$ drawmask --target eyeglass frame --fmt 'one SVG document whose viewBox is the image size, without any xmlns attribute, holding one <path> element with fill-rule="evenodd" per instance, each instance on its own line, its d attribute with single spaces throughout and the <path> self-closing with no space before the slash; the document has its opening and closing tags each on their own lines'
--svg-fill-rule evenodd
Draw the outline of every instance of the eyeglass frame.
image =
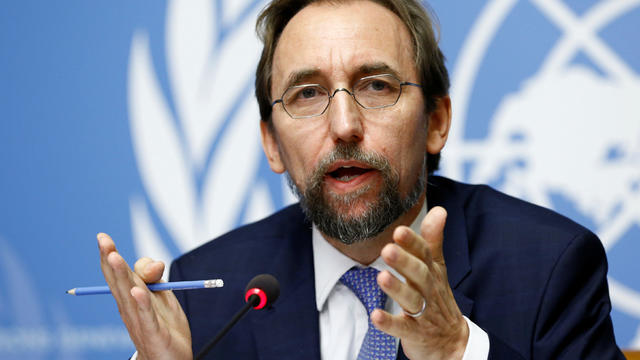
<svg viewBox="0 0 640 360">
<path fill-rule="evenodd" d="M 315 117 L 323 115 L 330 106 L 332 98 L 340 91 L 344 91 L 351 96 L 356 103 L 364 109 L 379 109 L 394 106 L 399 100 L 402 94 L 403 86 L 407 85 L 421 88 L 424 87 L 420 84 L 406 81 L 402 81 L 392 74 L 378 74 L 366 76 L 359 79 L 354 83 L 354 87 L 363 80 L 379 77 L 387 76 L 399 81 L 400 91 L 395 101 L 391 104 L 371 107 L 366 107 L 358 101 L 353 91 L 346 88 L 336 88 L 330 96 L 329 91 L 322 85 L 313 83 L 307 84 L 294 85 L 287 88 L 282 94 L 280 98 L 275 100 L 271 103 L 271 107 L 278 103 L 281 103 L 284 111 L 293 119 L 302 119 Z M 283 102 L 285 94 L 291 89 L 306 87 L 310 87 L 312 86 L 317 86 L 326 91 L 328 99 L 327 104 L 323 110 L 319 114 L 300 116 L 295 116 L 290 113 L 289 112 Z"/>
</svg>

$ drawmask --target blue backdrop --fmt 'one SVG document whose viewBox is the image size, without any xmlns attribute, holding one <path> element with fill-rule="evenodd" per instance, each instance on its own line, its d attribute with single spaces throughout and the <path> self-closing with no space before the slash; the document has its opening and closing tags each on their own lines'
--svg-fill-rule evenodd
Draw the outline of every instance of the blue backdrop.
<svg viewBox="0 0 640 360">
<path fill-rule="evenodd" d="M 294 200 L 280 177 L 271 173 L 259 146 L 258 113 L 253 94 L 253 74 L 260 48 L 252 30 L 255 18 L 264 1 L 141 0 L 133 1 L 25 1 L 0 3 L 0 343 L 0 359 L 124 359 L 134 351 L 111 297 L 74 298 L 65 294 L 68 288 L 104 283 L 99 267 L 95 235 L 102 230 L 112 235 L 125 258 L 131 263 L 142 254 L 167 260 L 237 225 L 260 218 Z M 503 0 L 469 1 L 433 0 L 431 4 L 440 21 L 441 44 L 451 73 L 454 122 L 451 138 L 445 149 L 442 174 L 467 182 L 482 182 L 564 213 L 599 233 L 608 253 L 614 324 L 620 346 L 640 348 L 640 284 L 637 261 L 640 248 L 640 48 L 636 43 L 640 27 L 640 0 Z"/>
</svg>

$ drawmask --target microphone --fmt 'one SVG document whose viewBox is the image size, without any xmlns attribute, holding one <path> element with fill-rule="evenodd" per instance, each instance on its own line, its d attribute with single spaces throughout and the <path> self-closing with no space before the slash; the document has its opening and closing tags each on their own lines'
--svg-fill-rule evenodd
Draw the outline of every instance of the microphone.
<svg viewBox="0 0 640 360">
<path fill-rule="evenodd" d="M 269 274 L 261 274 L 254 277 L 248 284 L 245 290 L 245 301 L 253 303 L 253 308 L 257 310 L 261 309 L 275 302 L 279 296 L 279 284 L 276 278 Z M 259 303 L 255 304 L 256 300 Z"/>
<path fill-rule="evenodd" d="M 248 284 L 245 290 L 245 298 L 246 304 L 235 314 L 231 320 L 196 356 L 195 360 L 201 360 L 242 317 L 252 308 L 259 310 L 274 303 L 278 297 L 280 292 L 278 280 L 270 274 L 261 274 L 254 277 Z"/>
</svg>

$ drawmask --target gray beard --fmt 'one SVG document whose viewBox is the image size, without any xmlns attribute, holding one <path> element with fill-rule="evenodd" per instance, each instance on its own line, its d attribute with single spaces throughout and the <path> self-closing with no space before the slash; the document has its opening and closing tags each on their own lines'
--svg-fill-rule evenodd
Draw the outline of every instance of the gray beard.
<svg viewBox="0 0 640 360">
<path fill-rule="evenodd" d="M 299 199 L 302 208 L 307 218 L 315 224 L 322 233 L 343 243 L 348 245 L 366 240 L 374 237 L 382 232 L 399 217 L 417 204 L 426 187 L 426 154 L 420 174 L 407 196 L 403 198 L 398 190 L 399 176 L 386 159 L 377 153 L 365 153 L 356 144 L 339 144 L 335 149 L 321 160 L 311 176 L 306 180 L 305 191 L 301 191 L 287 171 L 287 180 L 290 188 Z M 349 194 L 343 195 L 329 194 L 324 196 L 324 177 L 329 167 L 337 160 L 353 160 L 361 162 L 381 172 L 383 176 L 383 186 L 376 200 L 368 203 L 363 213 L 358 216 L 352 216 L 346 215 L 348 209 L 356 205 L 359 197 L 371 189 L 367 186 Z"/>
</svg>

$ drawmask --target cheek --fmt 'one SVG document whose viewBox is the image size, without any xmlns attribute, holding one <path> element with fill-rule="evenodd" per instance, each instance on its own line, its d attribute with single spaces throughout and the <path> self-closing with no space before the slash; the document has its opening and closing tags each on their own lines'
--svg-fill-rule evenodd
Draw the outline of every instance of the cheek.
<svg viewBox="0 0 640 360">
<path fill-rule="evenodd" d="M 326 136 L 325 132 L 317 124 L 311 123 L 305 125 L 295 124 L 288 122 L 282 122 L 279 129 L 281 135 L 279 141 L 280 154 L 286 169 L 295 180 L 298 180 L 308 176 L 314 171 L 314 165 L 319 159 Z"/>
<path fill-rule="evenodd" d="M 399 170 L 415 167 L 417 162 L 420 166 L 426 151 L 427 131 L 427 123 L 422 113 L 410 112 L 399 108 L 391 112 L 377 124 L 379 128 L 377 131 L 380 135 L 378 139 L 378 144 L 371 144 L 389 158 L 397 166 Z"/>
</svg>

